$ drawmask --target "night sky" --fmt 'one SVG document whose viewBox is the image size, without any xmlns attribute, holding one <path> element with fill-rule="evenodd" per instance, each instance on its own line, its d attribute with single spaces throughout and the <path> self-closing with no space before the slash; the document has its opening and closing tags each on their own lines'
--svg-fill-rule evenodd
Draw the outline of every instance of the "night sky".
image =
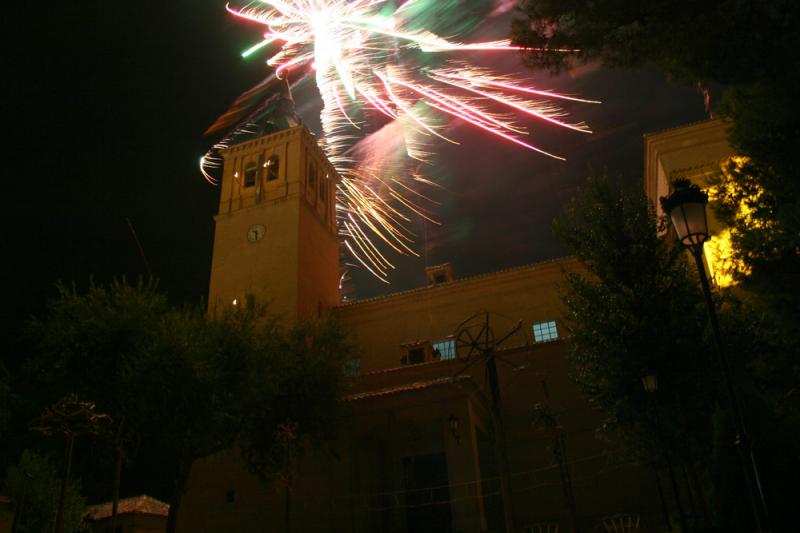
<svg viewBox="0 0 800 533">
<path fill-rule="evenodd" d="M 3 94 L 4 138 L 2 236 L 3 291 L 2 346 L 4 356 L 19 348 L 14 339 L 27 316 L 41 310 L 58 279 L 85 287 L 91 277 L 100 282 L 123 275 L 132 280 L 147 272 L 128 223 L 135 229 L 153 274 L 175 302 L 197 303 L 207 292 L 218 189 L 205 183 L 196 164 L 212 141 L 201 135 L 236 96 L 259 81 L 265 74 L 261 60 L 242 61 L 238 53 L 258 38 L 258 32 L 231 19 L 221 1 L 193 1 L 104 3 L 86 0 L 43 4 L 26 13 L 23 6 L 4 13 Z M 422 285 L 424 265 L 452 261 L 457 275 L 464 276 L 556 257 L 563 253 L 550 231 L 550 223 L 584 180 L 589 166 L 639 180 L 642 172 L 642 134 L 705 118 L 702 99 L 692 87 L 668 83 L 654 67 L 635 72 L 610 71 L 589 65 L 557 78 L 525 71 L 514 53 L 499 62 L 511 72 L 524 72 L 541 86 L 603 101 L 602 106 L 572 105 L 573 117 L 588 122 L 596 133 L 591 136 L 537 125 L 532 137 L 546 149 L 563 154 L 569 161 L 560 163 L 455 125 L 462 146 L 444 146 L 428 174 L 438 179 L 445 190 L 433 193 L 442 204 L 436 214 L 443 226 L 418 225 L 420 258 L 398 258 L 390 287 L 362 275 L 354 275 L 353 295 L 363 297 Z M 312 90 L 296 94 L 299 110 L 310 127 L 317 125 Z M 481 36 L 506 37 L 508 17 L 491 21 Z"/>
</svg>

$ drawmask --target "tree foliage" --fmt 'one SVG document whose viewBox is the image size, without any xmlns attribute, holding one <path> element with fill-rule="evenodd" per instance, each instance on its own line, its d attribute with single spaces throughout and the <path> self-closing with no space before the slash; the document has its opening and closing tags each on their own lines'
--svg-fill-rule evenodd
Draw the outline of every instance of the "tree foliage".
<svg viewBox="0 0 800 533">
<path fill-rule="evenodd" d="M 576 59 L 580 61 L 599 60 L 608 65 L 628 68 L 656 62 L 670 76 L 691 81 L 715 81 L 727 84 L 749 83 L 755 80 L 782 77 L 787 69 L 787 60 L 796 54 L 789 54 L 800 42 L 795 29 L 800 16 L 800 11 L 794 2 L 786 0 L 713 0 L 705 2 L 660 0 L 641 2 L 634 0 L 520 0 L 519 7 L 522 16 L 514 21 L 512 28 L 514 42 L 530 48 L 526 52 L 526 59 L 531 66 L 556 71 L 566 68 Z"/>
<path fill-rule="evenodd" d="M 671 77 L 695 83 L 718 82 L 726 87 L 717 111 L 730 120 L 729 141 L 739 154 L 750 158 L 748 163 L 723 177 L 729 186 L 723 201 L 726 209 L 759 193 L 748 224 L 738 223 L 736 243 L 739 257 L 755 276 L 749 287 L 780 315 L 788 302 L 796 322 L 800 303 L 796 290 L 779 297 L 783 287 L 796 286 L 796 272 L 800 271 L 800 167 L 796 162 L 800 143 L 800 107 L 795 102 L 800 89 L 800 56 L 796 52 L 800 43 L 800 4 L 789 0 L 713 0 L 705 2 L 681 1 L 596 0 L 589 2 L 574 0 L 521 0 L 520 17 L 512 24 L 513 41 L 528 48 L 524 56 L 530 67 L 558 72 L 578 61 L 596 60 L 610 66 L 630 68 L 654 62 Z"/>
<path fill-rule="evenodd" d="M 346 359 L 350 357 L 353 346 L 341 327 L 335 321 L 302 322 L 289 329 L 286 334 L 274 340 L 277 344 L 269 363 L 271 368 L 253 391 L 253 408 L 246 410 L 238 443 L 251 470 L 262 478 L 291 476 L 292 462 L 310 446 L 329 446 L 335 436 L 336 423 L 340 406 L 341 384 L 339 373 Z"/>
<path fill-rule="evenodd" d="M 711 205 L 716 215 L 730 231 L 732 246 L 732 272 L 737 282 L 758 296 L 762 305 L 772 308 L 774 317 L 787 326 L 800 320 L 800 298 L 792 291 L 786 291 L 786 287 L 797 287 L 800 281 L 800 196 L 794 191 L 800 184 L 788 181 L 779 176 L 773 168 L 762 165 L 748 158 L 733 158 L 710 183 L 715 193 Z M 796 335 L 793 342 L 799 342 Z"/>
<path fill-rule="evenodd" d="M 641 188 L 626 188 L 620 180 L 591 176 L 583 194 L 568 207 L 555 229 L 565 244 L 586 266 L 589 275 L 569 274 L 564 298 L 570 334 L 570 355 L 577 383 L 605 415 L 605 428 L 610 438 L 630 454 L 643 460 L 658 458 L 664 448 L 687 465 L 699 464 L 714 485 L 713 495 L 716 520 L 722 531 L 747 530 L 750 518 L 744 480 L 734 445 L 735 430 L 726 395 L 721 393 L 720 374 L 708 337 L 707 318 L 694 267 L 686 264 L 686 253 L 674 241 L 658 237 L 658 222 Z M 761 308 L 729 292 L 717 295 L 716 305 L 722 326 L 724 347 L 733 370 L 733 380 L 757 458 L 776 530 L 789 526 L 793 502 L 788 498 L 797 466 L 798 419 L 795 399 L 792 395 L 796 382 L 796 353 L 786 350 L 785 335 Z M 658 375 L 659 392 L 648 396 L 639 380 L 645 372 Z"/>
<path fill-rule="evenodd" d="M 567 209 L 565 214 L 554 226 L 563 243 L 587 266 L 588 274 L 573 273 L 568 276 L 564 300 L 568 308 L 567 319 L 570 335 L 570 357 L 575 369 L 574 379 L 605 416 L 605 428 L 632 456 L 649 459 L 659 456 L 663 445 L 692 461 L 709 452 L 710 443 L 709 424 L 714 386 L 709 383 L 709 355 L 703 339 L 705 316 L 696 304 L 701 301 L 697 283 L 691 276 L 681 251 L 659 237 L 654 213 L 641 190 L 626 188 L 620 180 L 601 176 L 591 176 L 584 192 Z M 659 390 L 653 397 L 643 389 L 642 376 L 649 373 L 657 375 Z"/>
<path fill-rule="evenodd" d="M 800 321 L 800 299 L 795 291 L 786 289 L 800 285 L 800 221 L 786 219 L 792 210 L 778 208 L 781 203 L 774 193 L 782 184 L 770 169 L 762 167 L 747 158 L 734 158 L 712 182 L 715 196 L 711 203 L 717 215 L 729 229 L 732 243 L 732 272 L 740 285 L 736 289 L 744 302 L 729 301 L 730 310 L 722 318 L 734 323 L 725 328 L 738 336 L 736 343 L 741 352 L 748 354 L 747 365 L 767 405 L 768 417 L 761 416 L 755 423 L 768 418 L 770 426 L 764 433 L 785 437 L 786 442 L 800 442 L 800 359 L 800 336 L 797 332 L 797 325 Z M 773 187 L 764 187 L 764 180 L 776 180 Z M 797 205 L 793 210 L 796 218 L 800 210 Z M 798 456 L 796 450 L 786 456 Z M 745 269 L 735 267 L 744 264 Z"/>
<path fill-rule="evenodd" d="M 8 455 L 9 448 L 12 444 L 9 435 L 9 430 L 11 426 L 12 405 L 14 399 L 10 383 L 10 374 L 6 368 L 2 361 L 0 361 L 0 459 L 0 471 L 8 466 L 5 461 Z"/>
<path fill-rule="evenodd" d="M 68 393 L 76 393 L 81 399 L 97 403 L 97 409 L 112 416 L 116 429 L 109 439 L 117 444 L 122 433 L 132 481 L 126 485 L 171 501 L 170 523 L 172 527 L 193 460 L 232 446 L 236 439 L 255 470 L 267 475 L 273 467 L 258 458 L 271 454 L 278 425 L 289 419 L 298 424 L 298 442 L 316 444 L 326 441 L 335 431 L 341 364 L 351 347 L 339 325 L 325 321 L 282 327 L 255 301 L 211 319 L 201 308 L 172 308 L 153 283 L 132 285 L 118 280 L 105 286 L 94 285 L 85 294 L 63 286 L 45 315 L 32 321 L 28 332 L 36 349 L 23 370 L 28 393 L 43 405 Z M 111 479 L 105 467 L 109 487 Z"/>
<path fill-rule="evenodd" d="M 45 456 L 29 450 L 24 450 L 17 464 L 13 465 L 8 469 L 2 488 L 2 493 L 13 498 L 17 507 L 17 532 L 44 532 L 53 530 L 60 489 L 60 477 L 52 463 Z M 64 532 L 70 533 L 84 530 L 83 517 L 86 507 L 86 501 L 82 494 L 79 481 L 71 480 L 67 486 L 64 510 Z"/>
</svg>

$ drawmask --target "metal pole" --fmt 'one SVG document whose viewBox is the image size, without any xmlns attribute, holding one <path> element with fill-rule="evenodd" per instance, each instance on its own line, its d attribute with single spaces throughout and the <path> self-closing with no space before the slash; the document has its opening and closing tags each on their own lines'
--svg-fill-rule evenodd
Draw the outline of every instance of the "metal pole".
<svg viewBox="0 0 800 533">
<path fill-rule="evenodd" d="M 65 462 L 58 506 L 56 516 L 54 528 L 55 533 L 63 533 L 63 513 L 68 482 L 70 474 L 72 457 L 74 445 L 75 434 L 71 432 L 67 432 L 67 440 L 65 448 Z"/>
<path fill-rule="evenodd" d="M 502 418 L 500 394 L 495 356 L 492 349 L 486 348 L 485 353 L 487 371 L 491 394 L 491 402 L 492 412 L 495 429 L 495 440 L 497 447 L 497 456 L 500 462 L 501 486 L 505 523 L 507 533 L 515 533 L 512 494 L 506 437 Z"/>
<path fill-rule="evenodd" d="M 701 483 L 697 475 L 694 465 L 690 464 L 688 468 L 692 483 L 700 501 L 700 505 L 704 523 L 706 529 L 711 529 L 711 523 L 707 500 Z"/>
<path fill-rule="evenodd" d="M 554 431 L 554 440 L 553 445 L 554 457 L 559 466 L 559 473 L 570 520 L 570 529 L 571 533 L 577 533 L 577 515 L 575 498 L 571 480 L 571 476 L 566 451 L 566 440 L 564 431 L 559 426 L 550 406 L 550 399 L 546 381 L 542 379 L 541 384 L 546 403 L 546 411 L 548 415 L 545 419 L 546 423 Z"/>
<path fill-rule="evenodd" d="M 23 474 L 24 478 L 19 501 L 17 503 L 11 529 L 11 533 L 16 533 L 20 522 L 24 506 L 28 483 L 34 477 L 28 472 L 23 470 Z"/>
<path fill-rule="evenodd" d="M 736 431 L 735 442 L 746 484 L 755 522 L 756 530 L 760 532 L 764 530 L 762 526 L 762 516 L 768 523 L 768 514 L 756 460 L 747 434 L 744 420 L 733 385 L 728 361 L 724 351 L 717 317 L 702 257 L 702 243 L 699 248 L 691 248 L 690 250 L 694 258 L 700 275 L 700 279 L 706 302 L 707 310 L 712 329 L 714 340 L 714 347 L 719 366 L 722 372 L 724 386 L 733 415 Z"/>
<path fill-rule="evenodd" d="M 680 491 L 676 479 L 669 454 L 664 450 L 664 460 L 666 464 L 668 473 L 674 496 L 676 505 L 678 509 L 680 526 L 683 533 L 689 533 L 690 531 L 680 495 Z"/>
<path fill-rule="evenodd" d="M 564 434 L 562 430 L 559 434 L 555 444 L 555 449 L 556 459 L 558 463 L 561 483 L 569 514 L 570 524 L 570 529 L 571 533 L 575 533 L 578 531 L 577 526 L 577 514 L 574 493 L 571 481 L 571 477 L 569 467 L 566 456 L 566 447 Z"/>
<path fill-rule="evenodd" d="M 689 533 L 690 530 L 687 521 L 680 494 L 680 490 L 675 477 L 669 453 L 663 437 L 658 406 L 653 401 L 653 409 L 659 443 L 662 448 L 663 459 L 666 466 L 676 505 L 679 515 L 680 528 L 683 533 Z"/>
</svg>

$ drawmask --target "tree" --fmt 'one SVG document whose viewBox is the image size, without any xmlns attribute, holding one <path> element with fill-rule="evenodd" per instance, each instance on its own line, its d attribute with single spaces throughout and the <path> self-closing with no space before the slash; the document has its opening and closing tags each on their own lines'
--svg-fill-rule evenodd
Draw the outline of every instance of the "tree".
<svg viewBox="0 0 800 533">
<path fill-rule="evenodd" d="M 643 464 L 666 468 L 679 514 L 682 532 L 690 528 L 681 501 L 676 466 L 684 466 L 692 472 L 710 456 L 712 439 L 711 416 L 714 406 L 714 386 L 703 336 L 704 316 L 696 304 L 701 301 L 698 285 L 692 278 L 681 250 L 659 237 L 657 219 L 642 190 L 624 186 L 623 180 L 591 175 L 582 194 L 569 205 L 563 217 L 555 222 L 555 231 L 567 248 L 577 256 L 586 267 L 588 274 L 568 273 L 564 299 L 567 309 L 566 321 L 570 336 L 568 356 L 573 366 L 573 379 L 605 417 L 600 431 L 620 453 Z M 642 380 L 645 375 L 655 375 L 658 382 L 658 393 L 646 391 Z"/>
<path fill-rule="evenodd" d="M 756 406 L 756 416 L 751 416 L 749 422 L 753 434 L 758 436 L 753 446 L 767 480 L 766 489 L 775 530 L 790 529 L 794 503 L 786 498 L 796 480 L 786 473 L 800 471 L 800 396 L 797 385 L 800 380 L 800 337 L 797 333 L 797 325 L 800 320 L 800 299 L 795 291 L 786 289 L 800 284 L 800 231 L 797 206 L 787 210 L 787 201 L 776 197 L 776 192 L 799 185 L 781 180 L 775 171 L 746 158 L 734 158 L 712 182 L 712 209 L 729 229 L 732 245 L 728 269 L 739 284 L 734 290 L 740 300 L 728 298 L 721 316 L 727 325 L 728 336 L 734 336 L 733 343 L 746 357 L 741 358 L 748 368 L 746 392 L 750 403 Z"/>
<path fill-rule="evenodd" d="M 638 1 L 521 0 L 521 17 L 513 22 L 512 40 L 527 48 L 524 57 L 530 67 L 557 72 L 578 61 L 598 61 L 613 67 L 633 68 L 655 62 L 668 76 L 693 83 L 718 82 L 726 89 L 717 111 L 730 120 L 729 142 L 740 154 L 749 158 L 749 162 L 726 175 L 726 207 L 753 199 L 754 188 L 758 191 L 758 206 L 750 213 L 751 224 L 739 224 L 736 244 L 739 257 L 757 278 L 747 287 L 780 317 L 787 302 L 796 322 L 800 300 L 796 290 L 787 295 L 785 286 L 795 286 L 800 265 L 800 170 L 796 155 L 800 146 L 800 106 L 796 105 L 796 96 L 800 91 L 800 57 L 796 52 L 800 43 L 800 4 L 787 0 Z"/>
<path fill-rule="evenodd" d="M 115 281 L 107 285 L 91 285 L 86 293 L 79 293 L 75 287 L 58 286 L 59 296 L 50 303 L 44 316 L 31 319 L 26 332 L 34 349 L 34 356 L 27 359 L 23 369 L 23 380 L 27 385 L 27 395 L 46 406 L 59 397 L 74 394 L 97 405 L 98 410 L 110 415 L 112 424 L 105 436 L 103 448 L 111 449 L 113 469 L 103 465 L 93 477 L 88 471 L 92 492 L 100 497 L 117 499 L 123 455 L 131 466 L 135 461 L 138 447 L 144 438 L 153 438 L 151 418 L 155 415 L 168 416 L 184 406 L 177 399 L 197 395 L 198 384 L 192 381 L 176 382 L 171 398 L 152 394 L 151 385 L 163 373 L 178 366 L 185 369 L 191 360 L 193 345 L 187 342 L 178 349 L 164 349 L 176 339 L 185 340 L 190 326 L 201 329 L 197 323 L 204 320 L 203 312 L 193 309 L 179 310 L 172 308 L 153 282 L 130 285 L 123 281 Z M 198 403 L 193 411 L 181 413 L 180 426 L 185 431 L 195 416 L 206 416 L 203 403 Z M 149 489 L 161 497 L 167 481 L 154 474 L 157 483 Z M 114 487 L 111 496 L 105 491 L 105 487 Z"/>
<path fill-rule="evenodd" d="M 795 334 L 787 335 L 800 320 L 800 300 L 794 291 L 786 291 L 786 287 L 796 287 L 800 282 L 800 204 L 788 205 L 791 198 L 800 199 L 791 189 L 799 185 L 783 180 L 773 168 L 762 165 L 752 159 L 739 157 L 733 159 L 723 166 L 721 173 L 711 179 L 713 195 L 711 206 L 717 216 L 730 231 L 732 246 L 729 269 L 740 286 L 755 296 L 757 305 L 764 311 L 769 313 L 782 333 L 779 337 L 789 344 L 787 351 L 797 353 L 800 348 L 800 336 Z"/>
<path fill-rule="evenodd" d="M 337 322 L 329 320 L 321 322 L 301 322 L 291 327 L 280 337 L 253 392 L 252 399 L 257 408 L 246 409 L 239 442 L 252 471 L 265 478 L 287 474 L 288 462 L 277 451 L 285 446 L 286 431 L 291 429 L 298 453 L 311 446 L 325 446 L 335 437 L 336 423 L 340 410 L 341 384 L 340 376 L 343 364 L 353 353 L 352 342 Z"/>
<path fill-rule="evenodd" d="M 196 323 L 203 330 L 190 333 L 186 339 L 173 335 L 173 344 L 166 345 L 163 356 L 152 362 L 158 366 L 158 376 L 151 380 L 146 394 L 169 401 L 177 384 L 196 379 L 200 382 L 195 395 L 178 399 L 178 405 L 165 414 L 155 412 L 148 416 L 154 425 L 147 433 L 174 467 L 168 532 L 174 529 L 181 497 L 185 491 L 191 466 L 194 461 L 235 445 L 240 450 L 251 470 L 267 482 L 288 473 L 287 464 L 275 459 L 280 440 L 279 426 L 288 423 L 294 424 L 294 449 L 299 456 L 306 447 L 329 445 L 336 428 L 342 362 L 350 356 L 352 345 L 339 324 L 329 320 L 310 322 L 287 326 L 279 324 L 264 306 L 248 298 L 248 305 L 230 310 L 217 318 Z M 161 361 L 186 343 L 195 346 L 193 374 L 186 374 L 180 366 L 165 368 Z M 192 328 L 173 327 L 172 331 L 192 332 Z"/>
<path fill-rule="evenodd" d="M 0 361 L 0 457 L 0 471 L 3 471 L 7 465 L 4 460 L 8 455 L 10 445 L 9 432 L 11 425 L 12 404 L 14 396 L 10 384 L 10 374 L 6 368 L 2 361 Z"/>
<path fill-rule="evenodd" d="M 786 0 L 712 0 L 707 2 L 656 0 L 648 2 L 609 0 L 584 1 L 580 0 L 521 0 L 518 7 L 522 15 L 512 23 L 513 42 L 527 47 L 525 58 L 530 66 L 556 71 L 566 68 L 575 60 L 583 61 L 598 60 L 609 66 L 629 68 L 655 62 L 670 76 L 691 81 L 715 81 L 726 84 L 741 84 L 769 78 L 783 78 L 792 61 L 797 61 L 792 52 L 800 40 L 794 30 L 800 17 L 800 11 L 794 2 Z"/>
<path fill-rule="evenodd" d="M 668 455 L 703 472 L 713 482 L 716 519 L 723 531 L 746 530 L 750 518 L 741 470 L 735 453 L 733 425 L 724 401 L 718 401 L 719 373 L 709 347 L 706 317 L 695 269 L 687 268 L 686 254 L 678 244 L 658 236 L 658 222 L 641 188 L 625 187 L 619 179 L 591 176 L 581 196 L 573 201 L 554 228 L 566 246 L 585 264 L 589 275 L 569 274 L 564 299 L 568 309 L 569 353 L 578 385 L 604 413 L 606 434 L 630 455 L 645 460 Z M 777 353 L 775 330 L 765 326 L 758 308 L 729 291 L 717 295 L 720 320 L 735 382 L 760 465 L 776 531 L 785 525 L 792 504 L 785 499 L 794 480 L 786 473 L 797 471 L 797 427 L 788 406 L 780 406 L 775 398 L 791 401 L 789 396 L 774 394 L 776 383 L 788 386 L 793 377 L 784 376 L 770 388 L 766 373 Z M 656 403 L 647 397 L 640 380 L 644 371 L 657 374 L 659 385 Z"/>
<path fill-rule="evenodd" d="M 71 477 L 71 469 L 75 440 L 79 436 L 100 434 L 111 421 L 108 415 L 96 412 L 94 403 L 80 402 L 75 394 L 59 400 L 56 404 L 45 409 L 40 418 L 32 429 L 48 436 L 64 437 L 65 443 L 64 463 L 62 469 L 62 478 L 54 529 L 54 533 L 64 533 L 64 511 L 68 487 Z"/>
<path fill-rule="evenodd" d="M 97 409 L 110 415 L 115 424 L 109 444 L 124 455 L 131 467 L 129 485 L 171 502 L 168 530 L 172 531 L 193 461 L 232 446 L 237 441 L 255 470 L 267 477 L 277 469 L 261 459 L 273 453 L 277 426 L 289 420 L 298 425 L 298 445 L 326 443 L 335 428 L 342 361 L 349 355 L 350 346 L 341 328 L 329 320 L 283 327 L 253 300 L 212 319 L 200 308 L 173 309 L 153 283 L 129 284 L 119 280 L 105 286 L 91 286 L 85 294 L 61 285 L 59 298 L 52 302 L 44 316 L 32 321 L 28 332 L 37 350 L 24 367 L 29 393 L 45 405 L 70 392 L 97 404 Z"/>
<path fill-rule="evenodd" d="M 565 297 L 570 343 L 570 357 L 575 369 L 574 377 L 580 387 L 605 415 L 604 427 L 630 455 L 643 460 L 659 457 L 664 446 L 690 464 L 709 453 L 713 385 L 709 387 L 707 350 L 703 340 L 704 315 L 697 305 L 700 300 L 699 288 L 691 276 L 681 251 L 659 237 L 654 213 L 641 190 L 625 187 L 620 180 L 601 176 L 590 176 L 585 190 L 566 210 L 565 215 L 555 223 L 555 231 L 565 245 L 586 265 L 589 275 L 574 273 L 568 275 Z M 658 404 L 660 427 L 656 427 L 650 399 L 641 382 L 644 373 L 656 374 L 659 384 Z"/>
<path fill-rule="evenodd" d="M 273 345 L 267 365 L 258 375 L 257 385 L 252 389 L 251 405 L 243 419 L 242 429 L 237 441 L 250 470 L 264 481 L 280 483 L 284 488 L 286 529 L 290 531 L 291 505 L 291 494 L 295 470 L 304 453 L 311 448 L 323 449 L 335 454 L 330 444 L 334 439 L 341 406 L 341 375 L 344 363 L 353 355 L 353 344 L 339 324 L 332 320 L 318 322 L 301 322 L 291 327 L 282 335 L 271 339 Z"/>
<path fill-rule="evenodd" d="M 44 532 L 53 530 L 56 511 L 58 505 L 60 480 L 56 469 L 46 457 L 30 450 L 24 450 L 18 463 L 9 468 L 2 487 L 3 494 L 13 497 L 16 507 L 15 527 L 18 532 Z M 63 531 L 67 533 L 83 530 L 83 519 L 86 503 L 81 491 L 79 482 L 71 479 L 67 485 L 65 502 Z"/>
</svg>

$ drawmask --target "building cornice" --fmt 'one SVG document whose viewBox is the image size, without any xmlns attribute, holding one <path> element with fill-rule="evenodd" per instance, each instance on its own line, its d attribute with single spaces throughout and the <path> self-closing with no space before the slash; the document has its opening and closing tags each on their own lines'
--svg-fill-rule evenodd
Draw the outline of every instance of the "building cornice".
<svg viewBox="0 0 800 533">
<path fill-rule="evenodd" d="M 437 295 L 445 295 L 449 293 L 462 291 L 465 287 L 493 279 L 499 281 L 505 278 L 510 279 L 516 276 L 523 275 L 536 270 L 560 268 L 567 270 L 572 270 L 580 268 L 578 259 L 572 256 L 568 256 L 510 268 L 497 271 L 460 278 L 451 281 L 430 286 L 420 287 L 365 299 L 342 303 L 333 310 L 352 310 L 356 308 L 366 308 L 374 304 L 381 304 L 391 302 L 399 302 L 412 299 L 422 294 Z"/>
</svg>

